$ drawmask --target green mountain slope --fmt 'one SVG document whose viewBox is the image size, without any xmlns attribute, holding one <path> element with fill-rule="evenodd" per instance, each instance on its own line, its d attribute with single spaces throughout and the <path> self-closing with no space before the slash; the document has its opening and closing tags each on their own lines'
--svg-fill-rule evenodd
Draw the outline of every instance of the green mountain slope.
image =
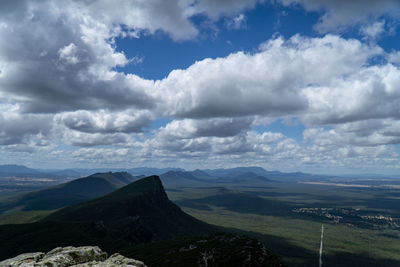
<svg viewBox="0 0 400 267">
<path fill-rule="evenodd" d="M 121 238 L 130 242 L 145 242 L 170 238 L 180 235 L 200 234 L 211 230 L 210 226 L 197 220 L 181 211 L 181 209 L 169 200 L 158 176 L 150 176 L 130 184 L 103 197 L 69 207 L 65 208 L 46 217 L 43 221 L 64 222 L 68 221 L 72 222 L 91 223 L 98 225 L 98 230 L 103 232 L 109 236 Z"/>
<path fill-rule="evenodd" d="M 279 256 L 276 255 L 267 250 L 261 242 L 255 239 L 240 235 L 223 233 L 217 233 L 211 235 L 194 238 L 184 238 L 175 240 L 161 241 L 148 244 L 125 248 L 119 252 L 123 255 L 129 255 L 129 257 L 135 257 L 146 263 L 147 266 L 174 267 L 201 266 L 210 266 L 233 267 L 237 266 L 260 267 L 279 267 L 284 266 Z"/>
<path fill-rule="evenodd" d="M 204 223 L 186 214 L 168 199 L 160 180 L 156 175 L 138 180 L 105 196 L 59 210 L 37 223 L 17 225 L 0 225 L 0 259 L 8 258 L 27 251 L 39 250 L 45 251 L 58 246 L 98 245 L 109 251 L 116 251 L 127 246 L 183 236 L 191 236 L 214 232 L 219 229 Z"/>
<path fill-rule="evenodd" d="M 0 203 L 0 214 L 9 210 L 21 210 L 25 211 L 40 210 L 52 210 L 78 203 L 107 194 L 132 182 L 136 179 L 128 173 L 110 173 L 97 173 L 84 178 L 77 179 L 70 182 L 44 189 L 16 196 Z"/>
<path fill-rule="evenodd" d="M 264 246 L 259 241 L 243 236 L 222 233 L 214 234 L 225 229 L 204 223 L 190 216 L 169 200 L 158 176 L 150 176 L 132 183 L 104 196 L 59 210 L 39 222 L 28 224 L 0 226 L 0 260 L 12 257 L 25 252 L 40 251 L 47 251 L 55 247 L 76 246 L 98 246 L 109 253 L 119 252 L 128 257 L 135 257 L 140 260 L 147 262 L 148 266 L 282 266 L 280 259 L 266 250 Z"/>
</svg>

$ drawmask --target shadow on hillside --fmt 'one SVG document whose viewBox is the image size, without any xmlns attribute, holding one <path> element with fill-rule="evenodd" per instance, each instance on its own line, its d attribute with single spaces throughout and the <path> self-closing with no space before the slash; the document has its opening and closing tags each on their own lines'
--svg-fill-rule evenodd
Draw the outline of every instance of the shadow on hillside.
<svg viewBox="0 0 400 267">
<path fill-rule="evenodd" d="M 225 230 L 255 238 L 263 242 L 268 250 L 280 256 L 285 264 L 289 267 L 293 266 L 300 267 L 305 267 L 316 266 L 318 258 L 318 254 L 316 252 L 308 250 L 302 247 L 297 246 L 293 244 L 288 240 L 284 238 L 271 235 L 263 234 L 235 229 L 231 228 Z"/>
</svg>

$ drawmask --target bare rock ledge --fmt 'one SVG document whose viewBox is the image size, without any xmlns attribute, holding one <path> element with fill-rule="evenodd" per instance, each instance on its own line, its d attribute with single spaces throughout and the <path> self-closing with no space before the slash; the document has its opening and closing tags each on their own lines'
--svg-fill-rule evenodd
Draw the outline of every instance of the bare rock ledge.
<svg viewBox="0 0 400 267">
<path fill-rule="evenodd" d="M 29 253 L 22 254 L 10 259 L 5 260 L 0 262 L 0 267 L 13 267 L 17 266 L 22 267 L 110 267 L 114 266 L 137 267 L 146 267 L 143 262 L 128 258 L 116 253 L 107 258 L 107 253 L 102 251 L 98 246 L 85 246 L 83 247 L 73 247 L 55 248 L 46 254 L 41 252 Z"/>
</svg>

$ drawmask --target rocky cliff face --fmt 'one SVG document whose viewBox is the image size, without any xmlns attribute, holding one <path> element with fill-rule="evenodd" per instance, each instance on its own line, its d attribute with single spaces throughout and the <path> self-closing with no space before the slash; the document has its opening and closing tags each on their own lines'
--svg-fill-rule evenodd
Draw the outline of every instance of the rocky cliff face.
<svg viewBox="0 0 400 267">
<path fill-rule="evenodd" d="M 87 246 L 83 247 L 73 247 L 55 248 L 46 254 L 41 252 L 22 254 L 16 257 L 0 262 L 0 267 L 79 267 L 110 267 L 115 266 L 138 267 L 146 267 L 143 262 L 128 258 L 125 257 L 119 254 L 113 254 L 108 258 L 106 253 L 96 246 Z"/>
</svg>

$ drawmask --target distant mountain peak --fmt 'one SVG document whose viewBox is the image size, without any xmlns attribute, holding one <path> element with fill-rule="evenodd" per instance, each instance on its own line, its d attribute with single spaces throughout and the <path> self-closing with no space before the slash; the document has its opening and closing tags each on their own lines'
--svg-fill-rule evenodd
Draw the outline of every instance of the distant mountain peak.
<svg viewBox="0 0 400 267">
<path fill-rule="evenodd" d="M 199 176 L 203 177 L 203 176 L 207 177 L 211 177 L 209 174 L 202 170 L 198 169 L 195 170 L 188 173 L 190 173 L 195 176 Z"/>
<path fill-rule="evenodd" d="M 17 174 L 32 173 L 39 173 L 39 171 L 38 170 L 32 169 L 22 165 L 11 164 L 8 164 L 4 165 L 0 165 L 0 172 L 13 173 Z"/>
<path fill-rule="evenodd" d="M 166 201 L 168 201 L 168 197 L 165 191 L 159 176 L 153 175 L 138 180 L 110 194 L 110 196 L 116 195 L 123 196 L 129 198 L 139 196 L 150 196 L 153 201 L 160 203 Z"/>
<path fill-rule="evenodd" d="M 61 209 L 42 220 L 42 222 L 60 222 L 79 223 L 88 225 L 89 230 L 96 235 L 106 235 L 113 238 L 120 238 L 131 243 L 145 243 L 177 236 L 178 235 L 196 234 L 208 232 L 214 228 L 201 222 L 185 213 L 176 205 L 169 200 L 159 177 L 154 175 L 136 181 L 102 197 Z"/>
<path fill-rule="evenodd" d="M 29 168 L 23 165 L 11 164 L 3 164 L 5 165 L 1 165 L 1 167 L 17 168 Z"/>
</svg>

